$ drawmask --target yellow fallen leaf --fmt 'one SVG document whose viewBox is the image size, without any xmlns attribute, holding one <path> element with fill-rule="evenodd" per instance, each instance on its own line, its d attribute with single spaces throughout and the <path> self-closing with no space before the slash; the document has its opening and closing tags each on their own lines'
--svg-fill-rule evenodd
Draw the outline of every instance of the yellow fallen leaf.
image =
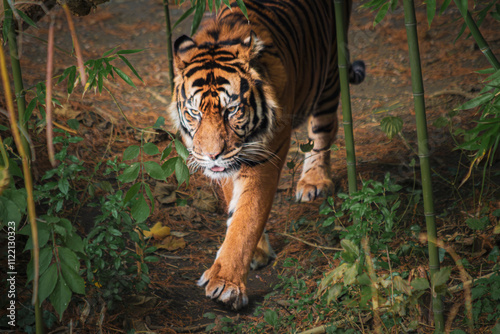
<svg viewBox="0 0 500 334">
<path fill-rule="evenodd" d="M 161 222 L 157 222 L 150 230 L 151 231 L 142 231 L 144 235 L 145 239 L 153 237 L 153 238 L 157 240 L 161 240 L 170 235 L 170 228 L 166 226 L 163 226 Z"/>
<path fill-rule="evenodd" d="M 173 251 L 178 249 L 182 249 L 186 247 L 186 243 L 184 239 L 182 238 L 177 238 L 172 236 L 168 236 L 160 242 L 155 242 L 154 244 L 157 248 L 161 248 L 166 249 L 170 251 Z"/>
</svg>

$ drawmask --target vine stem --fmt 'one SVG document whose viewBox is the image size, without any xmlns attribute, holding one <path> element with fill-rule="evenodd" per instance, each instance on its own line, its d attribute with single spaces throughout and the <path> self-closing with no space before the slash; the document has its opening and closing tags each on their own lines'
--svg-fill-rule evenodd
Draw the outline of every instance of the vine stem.
<svg viewBox="0 0 500 334">
<path fill-rule="evenodd" d="M 27 204 L 29 221 L 31 229 L 33 248 L 32 252 L 34 269 L 33 286 L 32 304 L 34 304 L 36 312 L 36 333 L 43 333 L 43 322 L 41 318 L 41 312 L 38 301 L 39 266 L 39 253 L 38 230 L 37 226 L 35 205 L 33 195 L 33 183 L 30 166 L 29 159 L 21 138 L 16 119 L 10 84 L 3 49 L 0 49 L 0 69 L 4 90 L 6 103 L 9 114 L 9 118 L 11 129 L 17 148 L 22 159 L 23 172 L 24 176 L 24 181 L 27 194 Z"/>
</svg>

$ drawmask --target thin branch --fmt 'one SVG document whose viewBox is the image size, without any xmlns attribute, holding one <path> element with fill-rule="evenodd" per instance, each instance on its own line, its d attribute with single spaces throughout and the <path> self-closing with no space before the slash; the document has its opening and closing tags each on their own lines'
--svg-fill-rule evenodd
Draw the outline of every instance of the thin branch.
<svg viewBox="0 0 500 334">
<path fill-rule="evenodd" d="M 76 56 L 77 57 L 78 69 L 79 69 L 82 86 L 85 88 L 86 82 L 87 82 L 84 65 L 83 58 L 78 40 L 70 11 L 66 3 L 64 3 L 62 7 L 63 7 L 65 13 L 72 38 Z"/>
<path fill-rule="evenodd" d="M 299 238 L 286 233 L 274 232 L 267 231 L 269 232 L 267 233 L 274 233 L 280 235 L 296 240 L 305 244 L 319 249 L 323 249 L 337 251 L 343 251 L 343 249 L 342 248 L 338 248 L 323 246 L 315 244 L 312 243 Z"/>
</svg>

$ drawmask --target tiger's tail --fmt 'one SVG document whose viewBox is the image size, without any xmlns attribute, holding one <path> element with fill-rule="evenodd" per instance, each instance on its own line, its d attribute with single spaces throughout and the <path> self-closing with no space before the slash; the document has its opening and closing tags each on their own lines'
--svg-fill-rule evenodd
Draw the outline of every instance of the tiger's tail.
<svg viewBox="0 0 500 334">
<path fill-rule="evenodd" d="M 359 84 L 364 81 L 365 75 L 365 65 L 364 61 L 360 60 L 357 60 L 352 63 L 349 68 L 349 82 L 353 84 Z"/>
</svg>

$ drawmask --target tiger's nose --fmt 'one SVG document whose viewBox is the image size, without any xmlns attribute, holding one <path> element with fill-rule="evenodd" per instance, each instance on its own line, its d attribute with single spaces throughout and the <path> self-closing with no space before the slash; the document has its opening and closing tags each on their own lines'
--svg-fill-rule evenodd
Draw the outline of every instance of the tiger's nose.
<svg viewBox="0 0 500 334">
<path fill-rule="evenodd" d="M 221 155 L 222 151 L 218 153 L 214 153 L 206 154 L 211 160 L 215 160 Z"/>
</svg>

